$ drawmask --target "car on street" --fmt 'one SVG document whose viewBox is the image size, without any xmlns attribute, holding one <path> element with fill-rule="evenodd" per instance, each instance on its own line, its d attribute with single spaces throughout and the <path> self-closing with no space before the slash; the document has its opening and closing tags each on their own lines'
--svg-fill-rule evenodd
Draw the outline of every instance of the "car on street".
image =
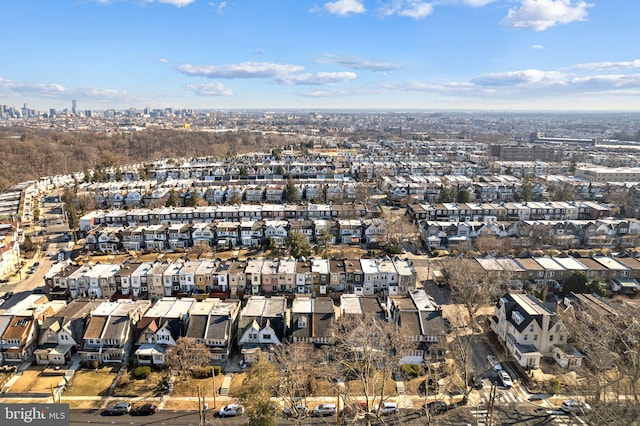
<svg viewBox="0 0 640 426">
<path fill-rule="evenodd" d="M 511 378 L 507 372 L 503 370 L 499 370 L 501 371 L 498 371 L 498 377 L 503 386 L 507 388 L 511 388 L 513 385 L 512 379 Z"/>
<path fill-rule="evenodd" d="M 312 415 L 317 417 L 330 416 L 336 415 L 337 409 L 336 404 L 331 403 L 327 403 L 325 404 L 321 404 L 314 407 L 312 411 Z"/>
<path fill-rule="evenodd" d="M 477 390 L 483 389 L 484 387 L 484 382 L 482 378 L 476 378 L 472 383 L 473 388 Z"/>
<path fill-rule="evenodd" d="M 244 413 L 244 407 L 240 404 L 230 404 L 223 406 L 218 412 L 218 416 L 221 417 L 233 417 L 238 416 Z"/>
<path fill-rule="evenodd" d="M 157 412 L 158 410 L 157 406 L 153 404 L 144 404 L 144 405 L 136 407 L 131 410 L 130 415 L 135 416 L 151 415 Z"/>
<path fill-rule="evenodd" d="M 502 365 L 497 362 L 496 358 L 492 355 L 488 355 L 487 358 L 488 361 L 492 368 L 496 371 L 498 371 L 503 370 Z"/>
<path fill-rule="evenodd" d="M 287 417 L 303 417 L 307 415 L 309 411 L 305 404 L 296 404 L 294 405 L 286 406 L 283 411 L 283 414 Z"/>
<path fill-rule="evenodd" d="M 376 412 L 380 414 L 381 415 L 387 415 L 396 413 L 399 411 L 398 404 L 395 402 L 383 402 L 382 404 L 378 405 L 376 405 L 374 412 Z"/>
<path fill-rule="evenodd" d="M 432 401 L 422 406 L 422 412 L 426 414 L 427 412 L 430 414 L 440 414 L 446 412 L 448 409 L 448 405 L 443 401 Z"/>
<path fill-rule="evenodd" d="M 591 409 L 589 404 L 574 400 L 564 400 L 560 408 L 563 412 L 568 413 L 572 413 L 578 415 L 583 413 Z"/>
<path fill-rule="evenodd" d="M 129 403 L 120 403 L 110 406 L 105 410 L 104 414 L 109 415 L 123 415 L 129 413 L 131 410 L 131 404 Z"/>
</svg>

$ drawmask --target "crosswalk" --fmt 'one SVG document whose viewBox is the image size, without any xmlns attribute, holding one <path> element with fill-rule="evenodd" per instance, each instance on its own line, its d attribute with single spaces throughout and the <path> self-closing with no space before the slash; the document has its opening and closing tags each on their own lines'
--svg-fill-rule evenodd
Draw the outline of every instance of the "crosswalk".
<svg viewBox="0 0 640 426">
<path fill-rule="evenodd" d="M 583 420 L 578 416 L 568 415 L 560 410 L 554 411 L 547 411 L 547 414 L 550 415 L 550 420 L 549 424 L 553 425 L 562 426 L 572 426 L 587 425 L 587 422 Z"/>
<path fill-rule="evenodd" d="M 470 410 L 472 415 L 476 420 L 475 426 L 486 426 L 488 422 L 489 412 L 489 410 L 485 409 L 481 409 L 477 408 L 479 409 L 472 409 Z"/>
<path fill-rule="evenodd" d="M 495 404 L 502 404 L 522 402 L 526 400 L 523 398 L 513 390 L 497 390 L 496 395 Z M 484 388 L 479 395 L 479 406 L 488 406 L 490 402 L 490 390 Z"/>
</svg>

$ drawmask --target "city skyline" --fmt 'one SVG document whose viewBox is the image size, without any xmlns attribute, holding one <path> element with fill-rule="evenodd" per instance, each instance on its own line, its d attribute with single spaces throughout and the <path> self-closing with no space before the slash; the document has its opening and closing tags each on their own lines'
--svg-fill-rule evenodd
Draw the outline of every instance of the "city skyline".
<svg viewBox="0 0 640 426">
<path fill-rule="evenodd" d="M 640 9 L 640 3 L 617 0 L 439 0 L 435 1 L 405 0 L 374 1 L 354 0 L 284 2 L 280 1 L 251 2 L 188 0 L 93 0 L 53 2 L 34 0 L 25 2 L 4 2 L 0 7 L 0 21 L 7 34 L 17 35 L 14 42 L 3 44 L 4 60 L 0 65 L 0 103 L 43 110 L 71 108 L 73 99 L 79 111 L 154 107 L 209 109 L 306 109 L 585 110 L 640 110 L 640 52 L 632 47 L 640 35 L 634 20 Z"/>
</svg>

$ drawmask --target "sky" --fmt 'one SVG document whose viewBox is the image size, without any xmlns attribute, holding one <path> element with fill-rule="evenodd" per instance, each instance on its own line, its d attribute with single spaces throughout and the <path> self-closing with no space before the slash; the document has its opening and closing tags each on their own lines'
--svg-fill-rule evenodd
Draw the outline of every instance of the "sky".
<svg viewBox="0 0 640 426">
<path fill-rule="evenodd" d="M 72 99 L 76 99 L 79 110 L 142 108 L 250 109 L 497 110 L 640 110 L 640 0 L 270 0 L 3 0 L 0 4 L 0 104 L 44 110 L 70 108 Z"/>
</svg>

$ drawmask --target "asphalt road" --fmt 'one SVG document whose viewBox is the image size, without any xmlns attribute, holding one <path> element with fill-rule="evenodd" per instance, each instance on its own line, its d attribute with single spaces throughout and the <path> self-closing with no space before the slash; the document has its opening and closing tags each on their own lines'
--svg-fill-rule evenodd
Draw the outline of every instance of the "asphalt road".
<svg viewBox="0 0 640 426">
<path fill-rule="evenodd" d="M 114 416 L 103 416 L 100 410 L 71 410 L 70 417 L 70 425 L 92 424 L 99 425 L 148 425 L 195 426 L 199 424 L 199 416 L 197 411 L 162 411 L 150 416 L 132 416 L 128 415 Z M 382 421 L 373 421 L 372 425 L 426 425 L 426 417 L 419 414 L 414 410 L 401 410 L 401 413 L 385 416 Z M 466 425 L 475 420 L 467 407 L 461 407 L 440 416 L 432 416 L 432 425 Z M 246 425 L 248 420 L 246 415 L 232 418 L 223 418 L 213 417 L 210 412 L 206 417 L 206 425 Z M 304 419 L 302 425 L 336 425 L 336 418 L 332 416 L 326 417 L 309 417 Z M 292 425 L 296 423 L 279 415 L 275 423 L 279 425 Z M 343 425 L 353 424 L 351 419 L 346 418 L 337 424 Z"/>
</svg>

